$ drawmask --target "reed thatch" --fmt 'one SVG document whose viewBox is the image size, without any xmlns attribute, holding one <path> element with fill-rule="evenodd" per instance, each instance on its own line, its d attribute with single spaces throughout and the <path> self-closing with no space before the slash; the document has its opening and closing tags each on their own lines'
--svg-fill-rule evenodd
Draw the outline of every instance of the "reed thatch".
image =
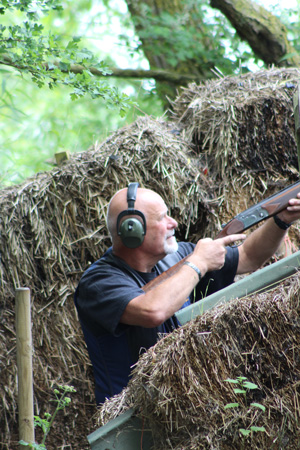
<svg viewBox="0 0 300 450">
<path fill-rule="evenodd" d="M 228 213 L 238 212 L 251 202 L 253 198 L 260 199 L 268 192 L 275 191 L 298 179 L 298 163 L 295 148 L 293 106 L 292 98 L 300 77 L 300 69 L 273 69 L 224 78 L 198 85 L 190 84 L 172 104 L 173 113 L 172 118 L 183 131 L 183 136 L 192 143 L 203 165 L 207 166 L 209 175 L 215 182 L 218 187 L 220 200 L 217 211 L 224 221 L 228 221 Z M 242 190 L 242 203 L 240 196 Z"/>
<path fill-rule="evenodd" d="M 172 449 L 177 450 L 222 450 L 250 448 L 256 450 L 271 448 L 293 450 L 299 447 L 300 431 L 298 426 L 300 415 L 299 405 L 300 361 L 300 315 L 299 274 L 272 291 L 225 304 L 205 313 L 164 338 L 141 357 L 133 371 L 133 376 L 126 390 L 105 403 L 98 412 L 99 424 L 103 424 L 128 408 L 133 407 L 141 418 L 146 419 L 154 437 L 154 448 L 162 450 Z M 257 385 L 257 389 L 247 390 L 246 395 L 233 393 L 237 386 L 225 381 L 229 379 L 235 380 L 242 376 Z M 264 427 L 265 431 L 254 432 L 244 439 L 239 429 L 249 430 L 251 426 Z M 239 403 L 238 407 L 225 409 L 226 404 Z M 260 404 L 266 411 L 252 403 Z"/>
<path fill-rule="evenodd" d="M 209 210 L 205 205 L 207 181 L 191 163 L 189 146 L 174 134 L 168 124 L 145 117 L 128 127 L 118 131 L 105 142 L 81 154 L 74 155 L 69 162 L 47 173 L 40 174 L 21 185 L 1 191 L 0 245 L 1 299 L 3 332 L 0 336 L 2 353 L 1 392 L 1 429 L 5 430 L 2 442 L 6 442 L 9 449 L 16 440 L 17 397 L 14 316 L 14 297 L 16 288 L 22 286 L 30 287 L 32 298 L 32 314 L 34 346 L 34 376 L 36 409 L 42 413 L 47 410 L 53 384 L 72 384 L 77 390 L 73 400 L 74 407 L 67 414 L 69 419 L 56 428 L 56 446 L 71 444 L 73 449 L 83 450 L 82 441 L 73 443 L 75 430 L 82 435 L 87 433 L 86 424 L 95 409 L 91 368 L 73 305 L 73 294 L 81 274 L 91 262 L 99 258 L 110 244 L 105 225 L 106 207 L 111 196 L 120 188 L 135 180 L 161 194 L 170 206 L 173 215 L 180 222 L 186 224 L 182 228 L 183 237 L 188 231 L 189 225 L 205 215 Z M 84 428 L 78 429 L 80 420 Z M 73 420 L 79 415 L 81 419 Z"/>
<path fill-rule="evenodd" d="M 114 133 L 104 143 L 97 143 L 86 152 L 72 155 L 70 160 L 48 172 L 39 174 L 20 185 L 4 189 L 0 193 L 1 212 L 0 223 L 0 292 L 2 329 L 0 335 L 1 354 L 0 415 L 1 444 L 5 450 L 17 448 L 17 408 L 16 357 L 14 321 L 14 300 L 16 287 L 27 286 L 31 289 L 34 350 L 34 379 L 35 413 L 42 415 L 51 408 L 52 387 L 58 384 L 72 384 L 77 390 L 70 407 L 64 414 L 64 421 L 58 422 L 49 438 L 49 448 L 68 448 L 83 450 L 88 447 L 85 437 L 93 428 L 92 417 L 95 412 L 92 371 L 73 303 L 73 293 L 83 271 L 105 251 L 110 244 L 105 225 L 106 206 L 115 191 L 133 181 L 158 192 L 170 207 L 170 212 L 180 224 L 178 238 L 195 240 L 202 236 L 213 236 L 224 221 L 266 195 L 266 188 L 271 193 L 296 180 L 297 159 L 294 139 L 292 97 L 300 73 L 298 69 L 278 70 L 273 69 L 255 74 L 217 80 L 197 87 L 191 84 L 174 103 L 172 120 L 155 120 L 149 117 L 144 117 Z M 262 161 L 266 161 L 265 173 L 250 164 L 258 151 Z M 230 87 L 242 83 L 249 96 L 241 97 L 241 91 Z M 293 243 L 299 241 L 299 230 L 294 226 Z M 264 126 L 264 147 L 259 147 L 259 141 L 262 137 L 260 126 Z M 222 95 L 224 111 L 222 115 L 220 101 Z M 272 165 L 272 158 L 281 163 Z M 271 104 L 269 110 L 264 107 L 265 103 Z"/>
</svg>

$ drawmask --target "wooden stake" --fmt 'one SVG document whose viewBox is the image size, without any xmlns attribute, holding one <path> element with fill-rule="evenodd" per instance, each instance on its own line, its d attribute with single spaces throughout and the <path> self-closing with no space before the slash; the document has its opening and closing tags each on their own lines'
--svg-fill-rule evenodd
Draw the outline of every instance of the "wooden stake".
<svg viewBox="0 0 300 450">
<path fill-rule="evenodd" d="M 70 159 L 70 152 L 68 151 L 61 151 L 63 152 L 59 152 L 55 153 L 55 157 L 57 165 L 59 165 L 63 162 Z"/>
<path fill-rule="evenodd" d="M 295 138 L 297 146 L 298 162 L 298 170 L 300 173 L 300 81 L 297 88 L 297 89 L 294 94 L 293 101 L 294 112 L 295 126 Z"/>
<path fill-rule="evenodd" d="M 16 327 L 17 349 L 18 386 L 18 401 L 19 423 L 19 439 L 29 443 L 34 443 L 35 438 L 34 433 L 33 399 L 33 384 L 32 361 L 32 346 L 31 323 L 31 316 L 30 293 L 29 288 L 18 288 L 16 291 Z M 20 450 L 22 450 L 26 447 L 20 444 Z"/>
</svg>

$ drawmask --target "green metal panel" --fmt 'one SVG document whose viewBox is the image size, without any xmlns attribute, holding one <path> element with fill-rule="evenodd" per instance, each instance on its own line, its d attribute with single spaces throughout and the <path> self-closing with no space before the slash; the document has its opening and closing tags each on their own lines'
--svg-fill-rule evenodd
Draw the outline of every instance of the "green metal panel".
<svg viewBox="0 0 300 450">
<path fill-rule="evenodd" d="M 121 415 L 106 424 L 91 434 L 87 437 L 92 449 L 93 450 L 140 450 L 141 448 L 144 450 L 149 450 L 153 447 L 153 442 L 151 430 L 147 429 L 145 424 L 143 425 L 142 420 L 134 415 L 134 410 L 130 409 Z"/>
<path fill-rule="evenodd" d="M 184 324 L 206 311 L 214 307 L 219 304 L 224 303 L 236 298 L 244 297 L 255 292 L 263 290 L 268 287 L 271 287 L 276 285 L 285 278 L 295 273 L 300 265 L 300 252 L 297 252 L 281 260 L 255 272 L 250 275 L 223 289 L 177 312 L 176 316 L 181 324 Z"/>
</svg>

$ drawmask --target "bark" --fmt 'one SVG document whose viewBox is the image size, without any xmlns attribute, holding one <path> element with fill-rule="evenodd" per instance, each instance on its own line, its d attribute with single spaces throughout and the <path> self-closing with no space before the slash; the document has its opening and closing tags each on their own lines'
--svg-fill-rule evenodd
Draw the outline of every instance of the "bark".
<svg viewBox="0 0 300 450">
<path fill-rule="evenodd" d="M 199 75 L 195 75 L 185 74 L 169 70 L 157 70 L 129 69 L 111 68 L 112 73 L 104 76 L 124 78 L 154 79 L 159 82 L 166 82 L 171 83 L 178 86 L 187 84 L 194 81 L 200 81 L 205 79 L 204 77 Z M 90 71 L 95 75 L 100 75 L 100 72 L 96 69 L 91 68 Z M 76 70 L 81 71 L 79 66 L 73 66 L 72 71 L 76 74 Z"/>
<path fill-rule="evenodd" d="M 226 16 L 236 30 L 241 39 L 247 41 L 255 54 L 267 64 L 271 64 L 287 66 L 300 66 L 300 58 L 295 49 L 292 47 L 287 38 L 287 30 L 278 18 L 259 5 L 249 0 L 211 0 L 210 3 L 213 8 L 217 8 Z M 289 59 L 281 60 L 288 55 L 292 55 Z"/>
</svg>

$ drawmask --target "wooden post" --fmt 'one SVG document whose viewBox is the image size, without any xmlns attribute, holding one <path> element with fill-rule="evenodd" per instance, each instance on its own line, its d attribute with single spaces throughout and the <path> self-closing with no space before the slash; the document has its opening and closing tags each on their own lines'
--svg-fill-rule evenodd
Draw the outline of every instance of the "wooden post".
<svg viewBox="0 0 300 450">
<path fill-rule="evenodd" d="M 299 83 L 296 92 L 294 93 L 293 102 L 294 111 L 295 127 L 295 138 L 297 147 L 298 161 L 298 170 L 300 173 L 300 81 Z"/>
<path fill-rule="evenodd" d="M 65 161 L 70 159 L 70 152 L 68 151 L 63 151 L 55 153 L 55 157 L 57 165 L 59 165 Z"/>
<path fill-rule="evenodd" d="M 31 323 L 31 316 L 30 293 L 29 288 L 18 288 L 16 291 L 16 328 L 17 350 L 18 387 L 18 402 L 19 424 L 19 439 L 29 443 L 34 443 L 35 438 L 34 433 L 33 397 L 33 384 L 32 361 L 32 346 Z M 22 450 L 26 447 L 20 444 L 20 450 Z"/>
</svg>

